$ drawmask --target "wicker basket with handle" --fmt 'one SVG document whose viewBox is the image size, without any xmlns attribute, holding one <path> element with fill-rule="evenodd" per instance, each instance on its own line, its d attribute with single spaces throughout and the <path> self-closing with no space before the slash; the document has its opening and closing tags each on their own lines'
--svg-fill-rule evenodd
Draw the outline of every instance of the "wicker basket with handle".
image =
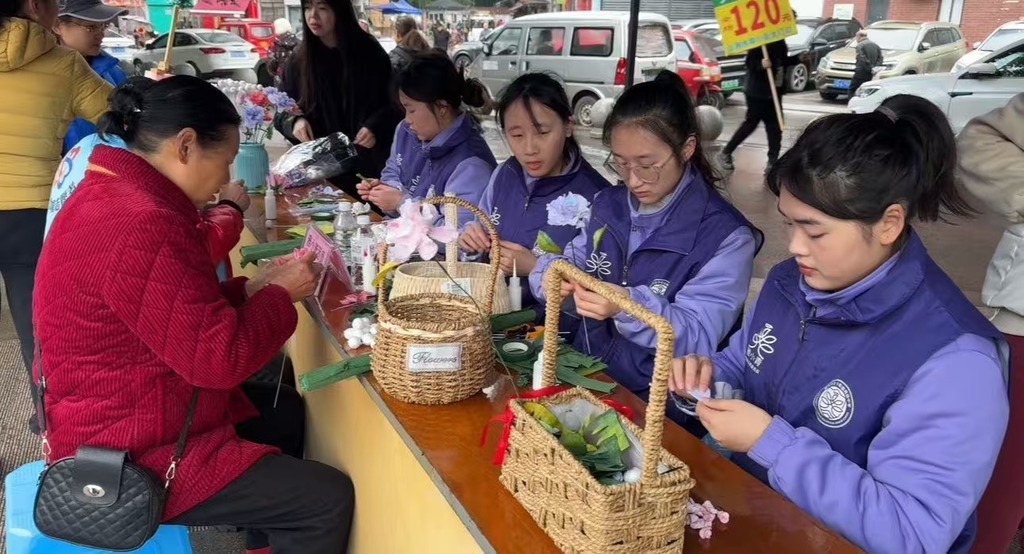
<svg viewBox="0 0 1024 554">
<path fill-rule="evenodd" d="M 557 355 L 557 329 L 560 310 L 558 291 L 563 280 L 572 280 L 612 301 L 625 312 L 654 329 L 658 333 L 646 430 L 621 417 L 622 424 L 639 437 L 643 449 L 640 482 L 612 485 L 601 485 L 589 471 L 521 406 L 527 400 L 513 399 L 509 403 L 514 417 L 500 480 L 563 551 L 571 553 L 661 553 L 682 552 L 689 492 L 694 485 L 688 467 L 661 447 L 668 379 L 673 352 L 674 333 L 670 323 L 565 261 L 556 261 L 546 272 L 544 282 L 548 297 L 544 349 L 544 386 L 554 385 Z M 603 410 L 609 409 L 587 390 L 577 388 L 534 401 L 556 406 L 580 399 L 588 400 Z"/>
<path fill-rule="evenodd" d="M 462 400 L 480 391 L 493 370 L 495 359 L 490 322 L 496 281 L 498 277 L 499 247 L 495 229 L 479 209 L 465 201 L 454 197 L 433 197 L 423 201 L 424 204 L 439 205 L 447 204 L 467 209 L 481 219 L 491 236 L 491 264 L 482 302 L 471 297 L 434 292 L 412 293 L 385 301 L 385 285 L 382 279 L 378 293 L 378 334 L 371 361 L 371 370 L 386 393 L 404 402 L 418 404 L 448 404 Z M 382 266 L 387 258 L 387 244 L 381 250 Z"/>
<path fill-rule="evenodd" d="M 432 261 L 407 263 L 396 269 L 390 295 L 391 299 L 412 294 L 436 292 L 471 296 L 479 303 L 484 304 L 489 278 L 494 278 L 493 285 L 495 289 L 492 302 L 492 313 L 497 314 L 507 313 L 511 310 L 507 285 L 504 276 L 499 273 L 495 279 L 489 264 L 474 262 L 460 262 L 458 258 L 459 248 L 456 240 L 447 245 L 445 268 Z M 446 223 L 453 227 L 457 226 L 457 206 L 449 203 L 445 205 Z M 488 217 L 482 223 L 491 236 L 493 241 L 497 236 Z"/>
</svg>

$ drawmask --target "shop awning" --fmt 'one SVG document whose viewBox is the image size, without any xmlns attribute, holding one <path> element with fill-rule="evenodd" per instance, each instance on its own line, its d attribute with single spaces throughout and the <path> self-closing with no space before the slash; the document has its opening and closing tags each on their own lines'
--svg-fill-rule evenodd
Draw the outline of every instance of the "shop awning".
<svg viewBox="0 0 1024 554">
<path fill-rule="evenodd" d="M 230 15 L 239 16 L 244 15 L 249 5 L 251 0 L 197 0 L 193 8 L 189 11 L 193 14 Z"/>
</svg>

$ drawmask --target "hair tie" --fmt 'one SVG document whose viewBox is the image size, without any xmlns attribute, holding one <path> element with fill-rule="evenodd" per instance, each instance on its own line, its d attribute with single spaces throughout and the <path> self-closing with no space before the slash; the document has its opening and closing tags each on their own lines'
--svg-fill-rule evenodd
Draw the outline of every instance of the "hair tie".
<svg viewBox="0 0 1024 554">
<path fill-rule="evenodd" d="M 876 111 L 886 116 L 892 123 L 896 123 L 898 119 L 898 115 L 891 109 L 885 106 L 880 106 L 874 111 Z"/>
</svg>

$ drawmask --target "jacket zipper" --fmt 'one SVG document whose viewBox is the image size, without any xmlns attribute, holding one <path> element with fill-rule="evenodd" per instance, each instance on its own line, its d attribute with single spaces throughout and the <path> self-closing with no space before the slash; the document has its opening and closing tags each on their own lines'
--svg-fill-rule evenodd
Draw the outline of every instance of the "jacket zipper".
<svg viewBox="0 0 1024 554">
<path fill-rule="evenodd" d="M 785 382 L 796 360 L 798 360 L 800 351 L 804 342 L 806 330 L 809 324 L 812 323 L 816 315 L 817 307 L 812 306 L 810 313 L 807 317 L 801 317 L 800 324 L 800 329 L 798 335 L 798 344 L 796 352 L 787 368 L 777 381 L 780 385 Z M 778 415 L 780 411 L 781 401 L 781 392 L 782 386 L 776 387 L 774 413 L 771 415 Z"/>
</svg>

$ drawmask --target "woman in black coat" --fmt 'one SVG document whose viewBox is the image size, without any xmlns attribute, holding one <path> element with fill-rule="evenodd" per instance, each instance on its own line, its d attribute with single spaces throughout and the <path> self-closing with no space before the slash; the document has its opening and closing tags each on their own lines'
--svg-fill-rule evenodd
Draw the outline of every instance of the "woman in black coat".
<svg viewBox="0 0 1024 554">
<path fill-rule="evenodd" d="M 395 129 L 401 117 L 391 86 L 392 71 L 389 58 L 375 38 L 361 30 L 350 0 L 303 0 L 303 41 L 285 68 L 281 89 L 297 100 L 302 115 L 285 115 L 277 118 L 275 125 L 284 136 L 294 143 L 304 142 L 339 132 L 346 134 L 355 143 L 359 158 L 354 172 L 331 180 L 351 196 L 357 197 L 355 185 L 360 180 L 355 173 L 373 178 L 379 176 L 389 155 Z"/>
</svg>

